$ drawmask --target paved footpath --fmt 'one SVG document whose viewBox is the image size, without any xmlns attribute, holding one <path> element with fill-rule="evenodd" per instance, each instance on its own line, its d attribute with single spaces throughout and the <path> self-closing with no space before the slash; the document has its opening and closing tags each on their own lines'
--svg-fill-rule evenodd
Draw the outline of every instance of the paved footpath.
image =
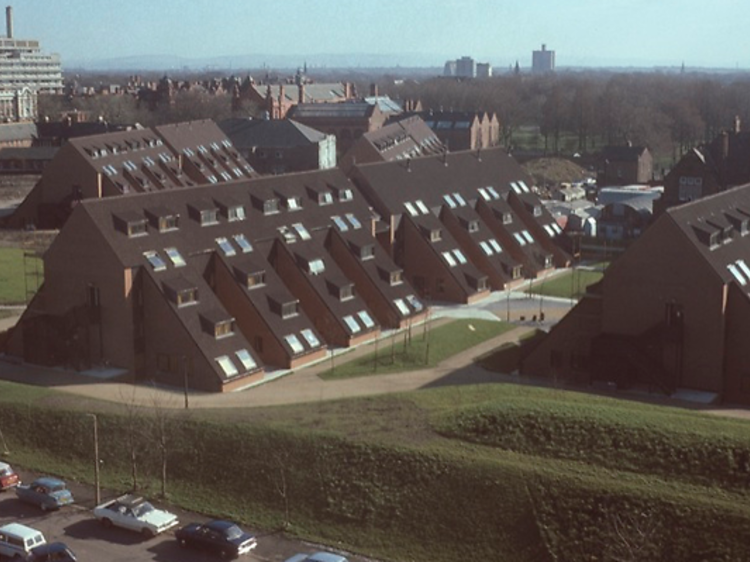
<svg viewBox="0 0 750 562">
<path fill-rule="evenodd" d="M 409 372 L 367 376 L 338 380 L 323 380 L 317 374 L 330 368 L 330 360 L 288 374 L 276 380 L 238 392 L 223 394 L 190 392 L 189 399 L 190 408 L 249 407 L 288 404 L 407 391 L 447 384 L 472 384 L 507 380 L 508 376 L 488 371 L 474 364 L 474 359 L 506 343 L 515 342 L 531 328 L 518 327 L 449 358 L 432 368 Z M 93 398 L 112 401 L 151 404 L 157 401 L 163 406 L 184 407 L 183 390 L 151 387 L 104 381 L 74 372 L 43 368 L 0 361 L 0 379 L 50 386 L 57 390 Z M 335 360 L 338 364 L 372 352 L 372 345 L 364 345 Z M 443 321 L 437 320 L 432 327 L 439 325 Z"/>
</svg>

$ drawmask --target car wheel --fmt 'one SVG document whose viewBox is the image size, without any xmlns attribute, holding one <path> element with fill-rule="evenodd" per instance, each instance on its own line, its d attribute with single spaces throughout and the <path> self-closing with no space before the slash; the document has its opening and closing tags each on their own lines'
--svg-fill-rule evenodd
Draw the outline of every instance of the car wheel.
<svg viewBox="0 0 750 562">
<path fill-rule="evenodd" d="M 184 548 L 187 547 L 187 541 L 183 538 L 179 539 L 178 540 L 178 544 L 182 547 Z"/>
<path fill-rule="evenodd" d="M 113 525 L 111 520 L 107 518 L 103 518 L 101 521 L 102 525 L 106 528 L 111 528 L 112 526 Z"/>
<path fill-rule="evenodd" d="M 41 502 L 40 507 L 43 512 L 46 512 L 48 509 L 48 507 L 46 503 L 42 503 Z"/>
<path fill-rule="evenodd" d="M 155 536 L 155 532 L 152 529 L 148 528 L 143 528 L 141 531 L 142 535 L 146 538 L 151 538 Z"/>
</svg>

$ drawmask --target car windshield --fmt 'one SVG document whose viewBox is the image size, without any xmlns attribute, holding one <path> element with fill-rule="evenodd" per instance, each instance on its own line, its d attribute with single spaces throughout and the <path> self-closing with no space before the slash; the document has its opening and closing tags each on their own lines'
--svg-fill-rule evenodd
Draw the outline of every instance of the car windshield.
<svg viewBox="0 0 750 562">
<path fill-rule="evenodd" d="M 136 517 L 142 517 L 150 512 L 154 511 L 154 507 L 148 502 L 145 502 L 135 507 L 134 507 L 133 511 Z"/>
<path fill-rule="evenodd" d="M 232 540 L 237 539 L 241 537 L 243 533 L 241 529 L 237 525 L 233 525 L 225 530 L 225 535 L 227 539 Z"/>
<path fill-rule="evenodd" d="M 63 491 L 66 489 L 64 484 L 61 483 L 51 487 L 51 492 L 58 492 Z"/>
<path fill-rule="evenodd" d="M 11 470 L 8 468 L 0 468 L 0 476 L 8 476 L 11 474 Z"/>
</svg>

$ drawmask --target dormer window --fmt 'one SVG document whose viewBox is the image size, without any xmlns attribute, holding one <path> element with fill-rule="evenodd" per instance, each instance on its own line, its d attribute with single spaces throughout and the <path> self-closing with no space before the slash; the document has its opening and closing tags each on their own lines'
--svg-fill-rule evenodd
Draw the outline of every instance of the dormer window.
<svg viewBox="0 0 750 562">
<path fill-rule="evenodd" d="M 234 319 L 229 319 L 214 323 L 214 337 L 218 339 L 233 335 L 234 331 Z"/>
<path fill-rule="evenodd" d="M 266 280 L 266 276 L 265 271 L 259 271 L 247 275 L 246 285 L 248 289 L 260 287 L 265 285 Z"/>
<path fill-rule="evenodd" d="M 442 232 L 440 228 L 434 228 L 430 230 L 430 241 L 432 242 L 436 242 L 441 240 L 442 238 Z"/>
<path fill-rule="evenodd" d="M 350 300 L 354 298 L 354 284 L 344 284 L 338 288 L 338 297 L 340 301 L 345 301 Z"/>
<path fill-rule="evenodd" d="M 365 244 L 360 249 L 360 259 L 364 261 L 365 260 L 370 259 L 374 257 L 375 249 L 374 244 Z"/>
<path fill-rule="evenodd" d="M 541 205 L 534 205 L 533 210 L 533 216 L 538 217 L 542 215 L 542 209 Z"/>
<path fill-rule="evenodd" d="M 187 288 L 189 289 L 184 289 L 176 293 L 176 303 L 178 307 L 188 306 L 189 305 L 196 304 L 198 301 L 198 292 L 197 288 Z"/>
<path fill-rule="evenodd" d="M 351 201 L 353 198 L 353 194 L 352 190 L 347 188 L 339 191 L 339 200 L 343 202 L 344 201 Z"/>
<path fill-rule="evenodd" d="M 216 224 L 218 223 L 218 215 L 216 209 L 208 209 L 200 211 L 200 218 L 201 226 L 206 226 Z"/>
<path fill-rule="evenodd" d="M 290 197 L 286 199 L 286 206 L 289 211 L 301 210 L 302 206 L 300 198 L 296 197 Z"/>
<path fill-rule="evenodd" d="M 240 205 L 232 206 L 228 207 L 227 212 L 227 217 L 229 222 L 236 221 L 245 220 L 246 216 L 244 206 Z"/>
<path fill-rule="evenodd" d="M 140 219 L 127 222 L 127 231 L 128 237 L 135 237 L 147 235 L 147 221 L 144 217 L 144 219 Z"/>
<path fill-rule="evenodd" d="M 274 198 L 275 199 L 268 199 L 263 202 L 263 209 L 264 215 L 274 214 L 279 212 L 279 204 L 278 200 Z"/>
<path fill-rule="evenodd" d="M 281 309 L 281 318 L 285 319 L 297 316 L 299 313 L 299 301 L 290 301 L 282 304 Z"/>
<path fill-rule="evenodd" d="M 508 225 L 513 223 L 512 214 L 508 212 L 502 214 L 502 221 L 504 225 Z"/>
<path fill-rule="evenodd" d="M 318 258 L 311 260 L 307 262 L 308 273 L 312 275 L 319 275 L 325 271 L 325 265 L 322 259 Z"/>
<path fill-rule="evenodd" d="M 471 220 L 467 222 L 467 229 L 469 233 L 477 232 L 479 229 L 479 221 L 477 220 Z"/>
<path fill-rule="evenodd" d="M 333 203 L 333 197 L 331 193 L 327 191 L 326 192 L 322 192 L 318 194 L 318 202 L 319 206 L 323 206 L 328 205 Z"/>
<path fill-rule="evenodd" d="M 391 286 L 400 285 L 403 281 L 403 271 L 401 270 L 390 271 L 389 281 Z"/>
</svg>

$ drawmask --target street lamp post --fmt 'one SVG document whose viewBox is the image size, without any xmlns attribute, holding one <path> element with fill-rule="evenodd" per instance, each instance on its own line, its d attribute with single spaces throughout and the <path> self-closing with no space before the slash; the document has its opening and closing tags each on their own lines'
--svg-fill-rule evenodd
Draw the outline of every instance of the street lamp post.
<svg viewBox="0 0 750 562">
<path fill-rule="evenodd" d="M 101 504 L 100 479 L 100 465 L 99 452 L 98 429 L 98 419 L 96 414 L 88 413 L 87 416 L 90 416 L 93 420 L 93 429 L 94 451 L 95 498 L 96 505 Z"/>
</svg>

